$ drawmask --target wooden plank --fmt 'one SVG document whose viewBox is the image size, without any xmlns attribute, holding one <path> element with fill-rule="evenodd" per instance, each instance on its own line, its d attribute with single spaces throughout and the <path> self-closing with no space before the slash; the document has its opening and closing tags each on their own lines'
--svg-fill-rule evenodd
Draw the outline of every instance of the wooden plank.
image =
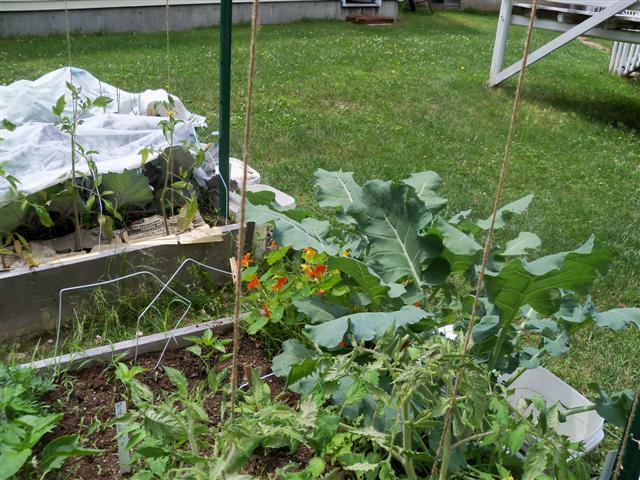
<svg viewBox="0 0 640 480">
<path fill-rule="evenodd" d="M 611 3 L 609 7 L 595 14 L 588 19 L 577 25 L 572 26 L 572 28 L 536 50 L 529 55 L 527 61 L 527 67 L 543 58 L 549 54 L 565 45 L 579 36 L 584 35 L 621 11 L 628 8 L 636 2 L 636 0 L 618 0 Z M 496 75 L 492 75 L 488 83 L 492 87 L 501 83 L 505 80 L 518 73 L 522 67 L 522 60 L 519 60 L 512 65 Z"/>
<path fill-rule="evenodd" d="M 640 34 L 636 32 L 595 27 L 583 34 L 583 36 L 594 38 L 598 38 L 629 43 L 640 43 Z M 549 20 L 540 19 L 535 21 L 536 28 L 559 32 L 566 32 L 576 26 Z M 513 15 L 512 20 L 512 25 L 524 26 L 528 26 L 529 18 L 519 15 Z"/>
<path fill-rule="evenodd" d="M 63 370 L 80 370 L 96 364 L 107 364 L 117 357 L 121 360 L 133 358 L 137 347 L 138 355 L 161 351 L 171 337 L 172 331 L 166 331 L 161 333 L 153 334 L 105 346 L 88 349 L 81 352 L 62 355 L 20 365 L 23 368 L 33 368 L 40 371 L 44 371 L 56 366 Z M 167 350 L 183 348 L 191 344 L 185 337 L 192 336 L 201 336 L 208 328 L 217 334 L 224 333 L 230 330 L 233 324 L 233 317 L 226 317 L 176 329 L 173 333 L 173 338 L 167 346 Z M 247 315 L 243 313 L 242 318 Z"/>
<path fill-rule="evenodd" d="M 106 280 L 142 270 L 161 272 L 163 277 L 171 275 L 185 258 L 193 258 L 212 267 L 228 271 L 228 259 L 235 253 L 234 244 L 239 224 L 216 227 L 223 234 L 223 241 L 214 243 L 158 244 L 150 246 L 131 244 L 126 251 L 92 253 L 42 265 L 35 269 L 20 267 L 0 274 L 0 339 L 26 335 L 32 336 L 53 328 L 58 314 L 60 289 L 95 283 L 99 280 Z M 82 292 L 75 292 L 65 297 L 63 304 L 63 321 L 71 312 L 71 305 L 75 302 L 90 301 L 89 290 Z M 212 282 L 219 283 L 225 280 L 226 275 L 207 272 Z M 141 279 L 126 281 L 127 288 L 137 288 Z M 191 278 L 185 270 L 178 278 L 179 282 Z"/>
<path fill-rule="evenodd" d="M 491 66 L 490 71 L 491 76 L 498 74 L 502 69 L 504 62 L 504 57 L 508 35 L 509 27 L 511 23 L 513 5 L 512 0 L 502 0 L 497 27 Z"/>
</svg>

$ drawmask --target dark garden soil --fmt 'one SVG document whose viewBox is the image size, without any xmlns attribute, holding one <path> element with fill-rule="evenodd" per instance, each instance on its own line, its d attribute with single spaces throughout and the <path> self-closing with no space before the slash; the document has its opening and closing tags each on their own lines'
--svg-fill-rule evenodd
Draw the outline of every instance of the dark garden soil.
<svg viewBox="0 0 640 480">
<path fill-rule="evenodd" d="M 65 416 L 54 431 L 47 435 L 41 445 L 58 436 L 80 433 L 84 440 L 83 446 L 103 449 L 104 453 L 100 455 L 69 459 L 61 469 L 63 479 L 100 479 L 127 478 L 119 473 L 115 427 L 106 427 L 107 423 L 113 420 L 115 403 L 121 400 L 121 389 L 114 378 L 113 371 L 103 365 L 68 374 L 60 380 L 60 386 L 45 398 L 52 412 L 62 412 Z M 312 452 L 302 446 L 298 451 L 292 454 L 288 449 L 263 451 L 257 450 L 243 470 L 247 474 L 261 476 L 271 473 L 291 461 L 303 463 L 312 456 Z M 161 364 L 181 370 L 192 387 L 205 378 L 205 373 L 200 359 L 185 350 L 166 351 Z M 174 389 L 162 369 L 152 371 L 158 359 L 159 352 L 140 356 L 136 364 L 150 370 L 136 377 L 149 387 L 156 396 L 162 396 L 163 392 Z M 260 368 L 263 375 L 270 372 L 270 359 L 254 339 L 243 337 L 239 350 L 239 365 L 246 367 Z M 213 424 L 219 423 L 222 398 L 217 395 L 206 402 L 205 407 Z M 270 377 L 266 380 L 274 396 L 284 391 L 283 381 L 275 377 Z M 288 404 L 295 405 L 298 399 L 292 392 L 284 392 L 283 397 Z M 231 360 L 226 360 L 216 368 L 221 369 L 230 365 Z"/>
</svg>

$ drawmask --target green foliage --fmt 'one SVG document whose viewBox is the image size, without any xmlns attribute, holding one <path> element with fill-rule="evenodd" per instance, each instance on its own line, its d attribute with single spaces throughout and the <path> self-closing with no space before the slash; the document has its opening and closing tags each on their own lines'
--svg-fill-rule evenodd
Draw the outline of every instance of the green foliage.
<svg viewBox="0 0 640 480">
<path fill-rule="evenodd" d="M 147 177 L 135 170 L 125 170 L 120 173 L 107 173 L 102 175 L 102 185 L 109 193 L 102 193 L 103 196 L 109 198 L 113 203 L 113 208 L 116 210 L 129 206 L 144 207 L 153 200 L 153 195 Z"/>
<path fill-rule="evenodd" d="M 442 182 L 441 177 L 436 173 L 432 171 L 425 171 L 423 172 L 417 173 L 406 179 L 403 182 L 413 187 L 419 198 L 424 202 L 428 209 L 434 212 L 439 211 L 446 206 L 447 200 L 439 197 L 436 192 L 440 189 Z"/>
<path fill-rule="evenodd" d="M 68 229 L 69 218 L 75 233 L 75 249 L 87 248 L 81 244 L 80 229 L 86 226 L 98 226 L 102 236 L 111 242 L 116 227 L 126 225 L 128 213 L 139 216 L 140 210 L 148 210 L 154 200 L 153 190 L 145 173 L 140 169 L 103 173 L 99 172 L 94 158 L 99 152 L 85 147 L 77 141 L 77 131 L 91 110 L 108 106 L 112 99 L 102 96 L 92 99 L 83 95 L 82 89 L 68 82 L 69 95 L 60 97 L 52 108 L 58 128 L 70 138 L 71 171 L 69 180 L 31 195 L 26 195 L 19 191 L 19 180 L 5 171 L 4 164 L 0 163 L 0 180 L 9 183 L 9 195 L 0 209 L 0 238 L 6 244 L 0 251 L 1 255 L 16 254 L 35 266 L 29 254 L 28 241 L 23 242 L 22 254 L 12 247 L 16 242 L 18 231 L 30 238 L 35 237 L 58 235 Z M 170 147 L 164 152 L 150 147 L 141 149 L 142 167 L 152 154 L 161 166 L 161 187 L 157 206 L 165 221 L 166 233 L 170 234 L 166 212 L 179 208 L 176 224 L 177 233 L 187 230 L 199 211 L 196 186 L 192 182 L 192 171 L 204 163 L 204 151 L 191 145 L 174 145 L 173 138 L 176 125 L 182 122 L 174 117 L 175 103 L 171 97 L 166 105 L 167 112 L 171 114 L 168 119 L 160 120 L 159 125 Z M 5 120 L 2 128 L 11 129 L 13 124 Z M 71 98 L 71 105 L 67 105 L 67 96 Z M 41 225 L 46 231 L 36 228 L 37 224 Z"/>
<path fill-rule="evenodd" d="M 395 312 L 370 312 L 356 313 L 319 324 L 308 326 L 306 330 L 311 339 L 320 346 L 328 348 L 335 348 L 344 343 L 343 339 L 349 331 L 356 342 L 378 340 L 389 330 L 394 331 L 404 326 L 414 324 L 426 317 L 426 312 L 413 306 L 406 306 Z"/>
<path fill-rule="evenodd" d="M 47 408 L 42 400 L 43 395 L 55 388 L 53 384 L 39 375 L 37 371 L 31 369 L 6 366 L 0 362 L 0 480 L 10 479 L 19 472 L 29 475 L 39 472 L 44 476 L 51 471 L 59 469 L 68 457 L 100 453 L 100 450 L 82 448 L 78 446 L 79 436 L 53 438 L 42 450 L 39 461 L 34 454 L 34 449 L 45 435 L 53 430 L 63 416 L 61 413 L 47 413 Z"/>
<path fill-rule="evenodd" d="M 74 434 L 59 437 L 54 439 L 45 446 L 42 452 L 42 459 L 43 477 L 53 470 L 57 470 L 61 468 L 65 460 L 72 457 L 96 455 L 102 453 L 102 450 L 90 448 L 86 448 L 78 446 L 79 440 L 79 435 Z"/>
<path fill-rule="evenodd" d="M 194 344 L 185 349 L 201 359 L 208 372 L 211 367 L 211 361 L 214 355 L 221 354 L 218 361 L 222 361 L 229 358 L 230 354 L 227 354 L 227 346 L 231 343 L 231 339 L 221 339 L 214 335 L 211 329 L 207 329 L 201 336 L 189 336 L 184 338 Z"/>
<path fill-rule="evenodd" d="M 345 469 L 363 473 L 382 472 L 384 458 L 400 461 L 407 478 L 422 478 L 431 470 L 454 377 L 461 362 L 460 343 L 441 340 L 437 328 L 450 323 L 458 332 L 465 330 L 472 313 L 481 315 L 472 331 L 471 354 L 474 363 L 467 362 L 454 413 L 453 428 L 444 444 L 442 471 L 457 474 L 473 472 L 533 479 L 545 472 L 563 478 L 587 478 L 584 468 L 569 472 L 567 462 L 580 447 L 554 431 L 558 423 L 574 412 L 558 413 L 558 407 L 534 398 L 517 407 L 507 403 L 508 389 L 497 382 L 492 372 L 509 373 L 518 368 L 532 368 L 551 358 L 561 356 L 570 351 L 572 335 L 588 325 L 619 330 L 637 324 L 638 308 L 625 308 L 599 313 L 586 293 L 598 275 L 605 272 L 609 263 L 608 252 L 591 239 L 575 250 L 529 260 L 529 252 L 541 246 L 538 237 L 527 231 L 502 245 L 499 236 L 493 249 L 481 294 L 479 312 L 470 312 L 472 301 L 467 293 L 476 280 L 481 238 L 491 219 L 471 223 L 468 210 L 448 221 L 438 214 L 438 204 L 426 204 L 418 194 L 421 185 L 440 186 L 429 172 L 414 175 L 411 188 L 402 183 L 369 181 L 358 191 L 349 173 L 317 171 L 319 202 L 334 208 L 341 222 L 313 240 L 298 236 L 292 248 L 304 250 L 285 261 L 266 262 L 288 273 L 291 284 L 296 285 L 319 260 L 338 280 L 323 295 L 294 300 L 286 307 L 306 317 L 304 342 L 314 345 L 314 350 L 298 340 L 286 340 L 283 353 L 273 359 L 274 373 L 285 378 L 290 389 L 324 402 L 323 409 L 336 408 L 359 442 L 357 453 L 331 459 Z M 609 396 L 604 391 L 594 405 L 580 409 L 596 409 L 617 424 L 624 418 L 629 396 L 620 393 Z M 261 219 L 272 223 L 275 236 L 291 227 L 282 218 L 299 218 L 303 212 L 277 210 L 271 202 L 263 202 Z M 501 208 L 495 221 L 499 229 L 527 208 L 533 196 L 526 196 Z M 361 234 L 360 248 L 355 254 L 346 248 L 350 234 Z M 271 272 L 258 278 L 254 266 L 243 279 L 262 285 Z M 342 255 L 315 252 L 321 241 L 328 242 L 331 251 L 342 251 Z M 266 307 L 273 298 L 265 288 L 261 299 Z M 529 446 L 523 464 L 517 456 L 523 446 Z M 336 179 L 349 180 L 348 190 Z M 350 202 L 345 192 L 358 192 Z M 425 202 L 431 202 L 435 195 L 427 194 Z"/>
</svg>

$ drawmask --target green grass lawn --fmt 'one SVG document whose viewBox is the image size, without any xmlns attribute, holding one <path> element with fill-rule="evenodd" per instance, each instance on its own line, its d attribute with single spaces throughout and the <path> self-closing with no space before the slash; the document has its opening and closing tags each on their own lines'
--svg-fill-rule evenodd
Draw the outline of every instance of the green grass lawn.
<svg viewBox="0 0 640 480">
<path fill-rule="evenodd" d="M 489 214 L 505 139 L 514 91 L 514 80 L 492 91 L 486 87 L 496 17 L 453 12 L 405 14 L 395 27 L 368 27 L 339 22 L 302 22 L 289 25 L 260 27 L 258 51 L 252 165 L 262 173 L 264 181 L 292 194 L 302 206 L 313 203 L 313 173 L 316 168 L 351 170 L 361 182 L 369 178 L 402 179 L 412 172 L 431 169 L 442 174 L 451 212 L 471 207 L 480 219 Z M 575 247 L 592 233 L 612 251 L 614 262 L 610 274 L 599 281 L 594 295 L 599 306 L 640 305 L 640 83 L 607 75 L 608 55 L 575 42 L 530 68 L 523 91 L 523 106 L 504 197 L 506 202 L 532 192 L 536 198 L 528 214 L 518 221 L 518 228 L 539 233 L 546 253 Z M 165 34 L 73 35 L 73 63 L 109 83 L 133 91 L 166 86 Z M 593 330 L 580 335 L 569 357 L 551 367 L 579 390 L 586 391 L 591 381 L 612 389 L 632 386 L 640 380 L 640 333 L 633 329 L 616 334 Z M 191 111 L 208 115 L 212 129 L 216 128 L 217 95 L 218 29 L 200 29 L 171 34 L 171 91 L 180 96 Z M 0 83 L 38 76 L 67 63 L 64 37 L 39 39 L 3 40 L 0 45 Z M 245 25 L 235 29 L 233 58 L 232 153 L 239 157 L 245 100 L 249 29 Z M 524 31 L 514 27 L 508 61 L 515 61 L 522 46 Z M 536 31 L 533 44 L 548 40 L 552 34 Z"/>
</svg>

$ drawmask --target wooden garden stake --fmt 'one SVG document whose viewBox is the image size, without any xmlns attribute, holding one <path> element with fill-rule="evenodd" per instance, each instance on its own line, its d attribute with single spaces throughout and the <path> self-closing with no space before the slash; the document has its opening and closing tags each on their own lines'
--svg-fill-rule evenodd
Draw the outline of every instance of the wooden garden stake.
<svg viewBox="0 0 640 480">
<path fill-rule="evenodd" d="M 522 90 L 532 37 L 538 0 L 533 0 L 525 44 L 521 70 L 519 76 L 511 115 L 510 124 L 497 185 L 490 225 L 484 247 L 482 262 L 478 277 L 474 299 L 471 310 L 470 320 L 465 334 L 462 354 L 463 360 L 457 370 L 451 396 L 450 404 L 445 415 L 442 433 L 431 472 L 431 478 L 435 478 L 440 460 L 441 461 L 440 480 L 447 479 L 448 458 L 451 453 L 450 434 L 453 410 L 456 405 L 457 394 L 464 371 L 464 359 L 469 349 L 472 332 L 477 315 L 476 311 L 478 306 L 489 256 L 491 249 L 496 218 L 500 203 L 508 166 L 519 109 Z M 496 357 L 492 355 L 490 362 L 490 367 L 495 366 Z M 500 344 L 502 339 L 498 338 L 497 348 Z M 496 348 L 494 352 L 500 349 Z"/>
<path fill-rule="evenodd" d="M 231 382 L 231 412 L 233 416 L 235 409 L 235 396 L 238 385 L 238 354 L 240 331 L 240 311 L 241 293 L 240 268 L 242 261 L 244 247 L 246 196 L 249 154 L 249 145 L 251 126 L 253 95 L 253 86 L 255 74 L 255 58 L 257 34 L 259 7 L 259 0 L 253 0 L 252 24 L 248 73 L 247 98 L 243 143 L 243 171 L 241 191 L 240 214 L 239 221 L 240 225 L 237 242 L 236 260 L 237 280 L 235 286 L 234 325 Z"/>
</svg>

